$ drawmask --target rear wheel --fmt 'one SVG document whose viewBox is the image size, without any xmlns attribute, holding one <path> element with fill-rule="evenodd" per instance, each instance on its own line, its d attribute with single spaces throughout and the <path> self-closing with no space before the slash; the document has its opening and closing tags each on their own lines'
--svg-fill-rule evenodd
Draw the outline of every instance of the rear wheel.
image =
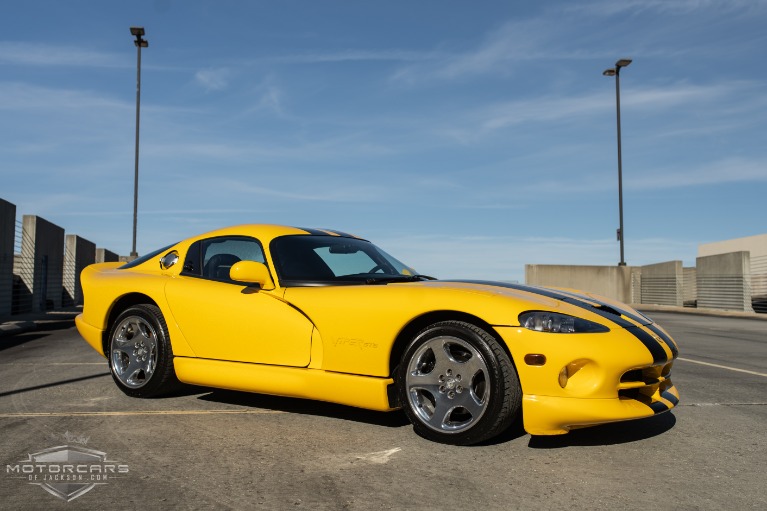
<svg viewBox="0 0 767 511">
<path fill-rule="evenodd" d="M 521 405 L 521 391 L 517 374 L 509 357 L 493 336 L 475 325 L 458 321 L 446 321 L 431 325 L 417 335 L 405 351 L 397 371 L 398 392 L 401 403 L 416 432 L 429 439 L 439 442 L 460 445 L 470 445 L 494 437 L 509 427 L 519 412 Z"/>
<path fill-rule="evenodd" d="M 170 392 L 179 386 L 173 366 L 173 355 L 166 323 L 160 309 L 153 305 L 143 304 L 129 308 L 120 314 L 110 330 L 109 338 L 108 357 L 112 376 L 118 387 L 126 394 L 133 397 L 154 397 Z"/>
</svg>

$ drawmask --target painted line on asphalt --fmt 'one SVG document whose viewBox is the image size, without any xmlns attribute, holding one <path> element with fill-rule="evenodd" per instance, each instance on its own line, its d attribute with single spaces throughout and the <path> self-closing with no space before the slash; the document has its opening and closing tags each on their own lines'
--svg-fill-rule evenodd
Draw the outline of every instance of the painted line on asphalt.
<svg viewBox="0 0 767 511">
<path fill-rule="evenodd" d="M 53 363 L 55 362 L 47 363 L 42 363 L 38 362 L 34 363 L 18 363 L 12 362 L 10 363 L 0 363 L 0 366 L 38 366 L 61 365 L 101 365 L 106 366 L 106 362 L 95 362 L 91 363 L 81 362 L 73 362 Z"/>
<path fill-rule="evenodd" d="M 29 412 L 7 413 L 0 413 L 0 418 L 21 418 L 54 417 L 121 416 L 162 415 L 209 415 L 232 414 L 279 414 L 287 412 L 276 410 L 162 410 L 158 411 L 111 411 L 77 412 Z"/>
<path fill-rule="evenodd" d="M 689 404 L 685 403 L 677 406 L 698 407 L 721 406 L 767 406 L 767 402 L 736 402 L 732 403 L 691 403 Z"/>
<path fill-rule="evenodd" d="M 675 360 L 677 360 L 699 364 L 738 372 L 765 377 L 767 377 L 767 374 L 748 370 L 731 367 L 712 363 L 706 362 L 685 358 L 680 357 Z"/>
</svg>

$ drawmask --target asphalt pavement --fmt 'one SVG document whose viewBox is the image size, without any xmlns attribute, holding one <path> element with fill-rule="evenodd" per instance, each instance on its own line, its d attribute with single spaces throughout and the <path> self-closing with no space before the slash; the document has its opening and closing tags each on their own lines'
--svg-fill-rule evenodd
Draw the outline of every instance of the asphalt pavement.
<svg viewBox="0 0 767 511">
<path fill-rule="evenodd" d="M 176 397 L 144 400 L 126 397 L 114 386 L 105 360 L 82 341 L 68 320 L 52 329 L 43 328 L 0 338 L 0 506 L 4 509 L 349 509 L 353 510 L 412 509 L 661 509 L 767 509 L 767 323 L 748 319 L 689 315 L 655 311 L 649 313 L 679 341 L 681 353 L 671 375 L 681 394 L 681 404 L 671 412 L 648 419 L 579 430 L 561 437 L 531 437 L 516 427 L 489 444 L 470 447 L 444 446 L 417 437 L 401 412 L 381 413 L 322 403 L 200 388 L 188 388 Z M 100 467 L 122 467 L 70 502 L 55 497 L 44 485 L 62 489 L 65 482 L 33 480 L 31 456 L 64 446 L 73 446 L 103 454 Z"/>
</svg>

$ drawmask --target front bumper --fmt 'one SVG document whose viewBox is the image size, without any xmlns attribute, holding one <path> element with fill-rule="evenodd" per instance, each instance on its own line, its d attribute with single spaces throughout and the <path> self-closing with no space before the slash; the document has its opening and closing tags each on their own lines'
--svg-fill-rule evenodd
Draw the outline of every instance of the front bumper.
<svg viewBox="0 0 767 511">
<path fill-rule="evenodd" d="M 679 402 L 679 394 L 669 379 L 657 385 L 654 391 L 644 393 L 649 389 L 645 389 L 635 397 L 622 397 L 606 399 L 582 399 L 561 397 L 526 395 L 522 398 L 524 430 L 533 435 L 555 435 L 568 433 L 572 429 L 620 421 L 644 418 L 670 410 Z"/>
<path fill-rule="evenodd" d="M 562 435 L 573 429 L 607 423 L 648 417 L 670 410 L 678 403 L 679 395 L 671 380 L 671 370 L 676 354 L 676 344 L 664 333 L 669 343 L 658 343 L 654 354 L 638 339 L 636 331 L 616 327 L 607 333 L 583 334 L 559 334 L 531 331 L 521 327 L 495 327 L 512 355 L 523 392 L 522 408 L 524 428 L 528 433 L 536 435 Z M 527 354 L 539 354 L 545 356 L 545 363 L 532 365 L 524 361 Z M 637 326 L 643 330 L 650 334 L 650 330 Z"/>
</svg>

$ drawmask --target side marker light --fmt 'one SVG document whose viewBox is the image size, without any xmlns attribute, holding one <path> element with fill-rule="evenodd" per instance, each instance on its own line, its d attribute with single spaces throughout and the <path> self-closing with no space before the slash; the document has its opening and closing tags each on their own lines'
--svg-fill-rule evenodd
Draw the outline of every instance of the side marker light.
<svg viewBox="0 0 767 511">
<path fill-rule="evenodd" d="M 542 366 L 546 363 L 546 359 L 545 355 L 541 354 L 527 354 L 524 358 L 525 364 L 532 366 Z"/>
</svg>

